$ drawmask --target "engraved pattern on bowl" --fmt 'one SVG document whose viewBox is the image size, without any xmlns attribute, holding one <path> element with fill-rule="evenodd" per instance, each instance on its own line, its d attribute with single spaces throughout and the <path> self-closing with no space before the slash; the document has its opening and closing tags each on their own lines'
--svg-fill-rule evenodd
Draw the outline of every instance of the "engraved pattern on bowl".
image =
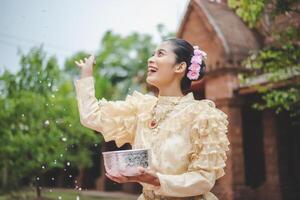
<svg viewBox="0 0 300 200">
<path fill-rule="evenodd" d="M 122 174 L 126 176 L 134 176 L 139 174 L 138 168 L 136 167 L 142 167 L 147 168 L 149 165 L 149 149 L 135 149 L 133 150 L 111 151 L 107 152 L 103 152 L 104 165 L 107 173 L 113 176 L 117 176 L 120 174 Z"/>
</svg>

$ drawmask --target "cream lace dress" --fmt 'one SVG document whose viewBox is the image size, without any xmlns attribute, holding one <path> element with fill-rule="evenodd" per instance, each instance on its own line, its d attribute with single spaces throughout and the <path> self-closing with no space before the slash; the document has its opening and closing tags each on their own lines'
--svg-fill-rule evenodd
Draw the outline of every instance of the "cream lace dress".
<svg viewBox="0 0 300 200">
<path fill-rule="evenodd" d="M 81 122 L 84 126 L 95 130 L 102 133 L 105 141 L 115 140 L 116 144 L 120 147 L 125 143 L 130 143 L 134 149 L 139 148 L 147 148 L 151 149 L 151 168 L 156 171 L 161 185 L 160 187 L 156 187 L 142 183 L 144 190 L 151 190 L 157 195 L 177 197 L 182 197 L 202 195 L 206 200 L 217 199 L 210 191 L 214 185 L 216 180 L 224 175 L 224 169 L 229 142 L 226 135 L 228 122 L 226 114 L 220 110 L 216 108 L 214 102 L 206 99 L 202 100 L 195 100 L 191 92 L 183 97 L 159 96 L 158 97 L 134 91 L 132 95 L 128 95 L 124 101 L 108 101 L 103 98 L 100 100 L 95 99 L 94 81 L 92 77 L 88 77 L 76 81 L 75 83 Z M 173 107 L 172 103 L 177 103 L 173 110 L 169 113 L 165 120 L 160 123 L 158 133 L 147 127 L 151 118 L 151 111 L 157 102 L 157 117 Z M 138 200 L 144 200 L 143 193 Z"/>
</svg>

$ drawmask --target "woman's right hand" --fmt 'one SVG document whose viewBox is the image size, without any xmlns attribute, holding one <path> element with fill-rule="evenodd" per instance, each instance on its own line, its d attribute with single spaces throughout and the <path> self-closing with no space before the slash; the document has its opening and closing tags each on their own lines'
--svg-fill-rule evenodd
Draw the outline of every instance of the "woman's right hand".
<svg viewBox="0 0 300 200">
<path fill-rule="evenodd" d="M 84 61 L 80 59 L 79 61 L 75 61 L 75 63 L 81 70 L 81 78 L 83 78 L 88 77 L 93 75 L 93 66 L 95 63 L 95 59 L 94 55 L 89 56 L 88 58 L 84 58 Z"/>
</svg>

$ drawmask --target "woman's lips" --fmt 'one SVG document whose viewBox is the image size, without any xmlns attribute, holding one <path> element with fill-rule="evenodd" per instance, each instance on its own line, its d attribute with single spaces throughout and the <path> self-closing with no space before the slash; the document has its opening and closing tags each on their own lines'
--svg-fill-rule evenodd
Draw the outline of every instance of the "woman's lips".
<svg viewBox="0 0 300 200">
<path fill-rule="evenodd" d="M 150 65 L 149 67 L 148 65 L 148 75 L 150 75 L 157 72 L 158 70 L 159 69 L 155 67 Z"/>
</svg>

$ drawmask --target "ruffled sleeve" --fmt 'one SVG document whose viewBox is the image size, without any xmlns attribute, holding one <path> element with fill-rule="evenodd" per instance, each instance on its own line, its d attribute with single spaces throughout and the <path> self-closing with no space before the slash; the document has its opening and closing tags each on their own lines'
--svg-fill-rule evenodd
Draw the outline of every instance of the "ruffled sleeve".
<svg viewBox="0 0 300 200">
<path fill-rule="evenodd" d="M 208 100 L 202 100 L 204 105 L 198 105 L 201 107 L 200 110 L 199 115 L 196 116 L 193 123 L 191 133 L 191 139 L 193 146 L 192 150 L 190 153 L 190 164 L 187 171 L 193 171 L 201 169 L 209 171 L 213 170 L 216 174 L 216 180 L 225 174 L 223 169 L 226 165 L 225 162 L 227 158 L 226 153 L 229 149 L 228 146 L 230 144 L 226 134 L 228 125 L 227 115 L 222 111 L 218 109 L 212 101 Z"/>
<path fill-rule="evenodd" d="M 190 139 L 191 137 L 192 148 L 189 154 L 189 162 L 187 172 L 179 175 L 170 175 L 157 173 L 160 182 L 160 186 L 155 189 L 156 193 L 161 195 L 181 197 L 187 196 L 208 195 L 213 195 L 208 192 L 212 189 L 217 179 L 224 175 L 224 170 L 226 158 L 226 152 L 228 149 L 229 142 L 226 135 L 228 123 L 226 114 L 220 110 L 216 108 L 214 103 L 209 100 L 203 100 L 198 102 L 193 112 L 193 120 L 191 123 Z"/>
<path fill-rule="evenodd" d="M 94 81 L 95 80 L 91 77 L 76 80 L 75 84 L 80 118 L 82 125 L 102 133 L 105 141 L 115 140 L 118 147 L 119 147 L 126 143 L 132 143 L 134 140 L 137 124 L 137 116 L 142 104 L 150 98 L 150 95 L 144 95 L 136 91 L 134 91 L 132 95 L 128 95 L 124 101 L 108 101 L 104 98 L 98 101 L 95 96 Z"/>
</svg>

